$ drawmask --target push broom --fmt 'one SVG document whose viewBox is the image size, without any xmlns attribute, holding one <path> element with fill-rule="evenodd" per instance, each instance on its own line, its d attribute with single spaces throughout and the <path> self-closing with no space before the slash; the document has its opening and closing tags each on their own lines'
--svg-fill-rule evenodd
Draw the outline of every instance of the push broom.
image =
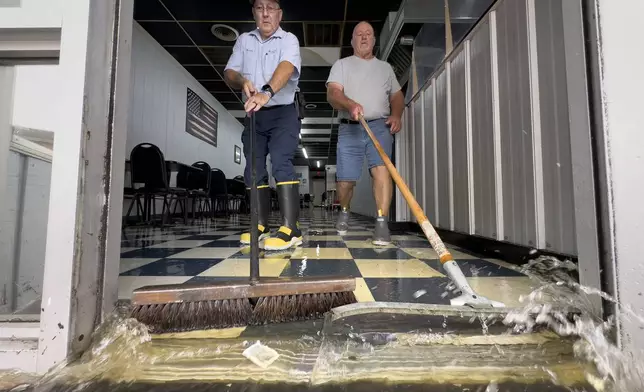
<svg viewBox="0 0 644 392">
<path fill-rule="evenodd" d="M 239 281 L 147 286 L 134 290 L 131 301 L 132 307 L 131 316 L 147 326 L 152 333 L 178 332 L 207 329 L 224 328 L 304 320 L 321 317 L 333 308 L 358 302 L 353 292 L 356 287 L 355 278 L 260 278 L 259 259 L 258 206 L 258 193 L 256 173 L 255 144 L 255 114 L 251 113 L 250 123 L 251 177 L 250 278 L 248 282 Z"/>
<path fill-rule="evenodd" d="M 365 130 L 369 136 L 393 179 L 410 207 L 423 232 L 433 248 L 438 255 L 443 268 L 456 287 L 461 291 L 461 295 L 450 300 L 451 305 L 456 306 L 468 306 L 477 308 L 486 307 L 506 307 L 503 303 L 491 300 L 475 293 L 470 286 L 461 270 L 444 244 L 414 197 L 378 141 L 375 137 L 364 117 L 360 114 L 360 120 Z"/>
</svg>

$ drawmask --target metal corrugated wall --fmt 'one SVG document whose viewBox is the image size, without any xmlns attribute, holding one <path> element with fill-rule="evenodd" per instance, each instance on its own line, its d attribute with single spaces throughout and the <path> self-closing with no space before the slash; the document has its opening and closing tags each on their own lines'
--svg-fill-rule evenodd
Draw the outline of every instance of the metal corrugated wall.
<svg viewBox="0 0 644 392">
<path fill-rule="evenodd" d="M 437 191 L 437 217 L 435 225 L 440 228 L 451 229 L 450 214 L 450 207 L 451 203 L 450 196 L 450 170 L 449 137 L 450 129 L 448 119 L 448 70 L 449 64 L 438 75 L 436 79 L 436 109 L 435 113 L 436 117 L 436 149 L 437 179 L 436 183 Z M 415 128 L 413 132 L 419 132 L 419 128 Z"/>
<path fill-rule="evenodd" d="M 414 104 L 414 124 L 419 124 L 419 132 L 415 132 L 414 149 L 414 161 L 416 165 L 414 172 L 415 177 L 414 180 L 414 196 L 423 209 L 427 208 L 423 204 L 425 190 L 424 177 L 425 172 L 424 167 L 424 160 L 423 158 L 424 150 L 423 146 L 425 137 L 426 130 L 423 126 L 421 129 L 421 124 L 423 124 L 423 98 L 421 95 L 420 99 L 417 99 Z"/>
<path fill-rule="evenodd" d="M 425 154 L 422 164 L 425 172 L 424 179 L 425 177 L 424 207 L 426 215 L 431 222 L 435 222 L 437 217 L 436 200 L 436 172 L 435 174 L 436 165 L 435 158 L 436 154 L 434 148 L 436 146 L 435 137 L 435 130 L 434 95 L 434 86 L 431 85 L 423 92 L 424 96 L 424 120 L 423 124 L 424 142 L 423 147 Z"/>
<path fill-rule="evenodd" d="M 466 47 L 462 46 L 456 53 L 451 64 L 450 80 L 451 92 L 451 116 L 452 130 L 451 134 L 453 207 L 453 229 L 458 232 L 469 233 L 470 226 L 469 209 L 469 188 L 468 131 L 468 122 L 469 116 L 468 111 L 466 77 Z"/>
<path fill-rule="evenodd" d="M 558 0 L 502 0 L 497 3 L 438 69 L 406 109 L 406 135 L 400 135 L 407 158 L 401 157 L 397 163 L 432 223 L 441 228 L 572 255 L 576 255 L 575 226 L 565 51 L 560 37 L 563 33 L 563 20 L 561 4 Z"/>
<path fill-rule="evenodd" d="M 541 125 L 542 132 L 543 172 L 545 207 L 544 215 L 545 231 L 545 245 L 547 249 L 554 249 L 570 254 L 576 254 L 577 250 L 575 231 L 568 229 L 575 226 L 574 205 L 574 195 L 571 187 L 573 183 L 572 170 L 568 170 L 572 165 L 569 122 L 568 95 L 566 77 L 565 50 L 563 36 L 563 12 L 560 4 L 561 0 L 540 0 L 535 2 L 539 76 Z"/>
<path fill-rule="evenodd" d="M 496 182 L 495 167 L 494 126 L 492 90 L 492 66 L 489 19 L 487 16 L 479 27 L 477 32 L 472 38 L 470 45 L 472 106 L 471 105 L 473 146 L 474 213 L 475 219 L 474 234 L 497 239 L 496 194 L 495 186 Z"/>
</svg>

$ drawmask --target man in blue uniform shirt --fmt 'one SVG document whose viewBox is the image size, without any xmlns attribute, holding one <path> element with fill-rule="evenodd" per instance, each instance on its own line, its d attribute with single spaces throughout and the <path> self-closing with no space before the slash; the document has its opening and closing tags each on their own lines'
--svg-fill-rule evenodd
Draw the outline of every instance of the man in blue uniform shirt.
<svg viewBox="0 0 644 392">
<path fill-rule="evenodd" d="M 295 94 L 300 74 L 301 62 L 299 41 L 296 36 L 281 29 L 282 11 L 278 0 L 250 0 L 257 28 L 249 33 L 244 33 L 239 36 L 225 70 L 225 78 L 228 84 L 242 92 L 247 114 L 242 139 L 246 165 L 244 174 L 246 185 L 250 190 L 250 113 L 255 111 L 256 125 L 256 162 L 259 197 L 259 233 L 260 243 L 267 250 L 287 249 L 302 243 L 302 234 L 298 227 L 299 203 L 299 184 L 292 162 L 298 144 L 301 124 L 295 104 Z M 276 181 L 279 201 L 283 222 L 275 235 L 271 237 L 268 222 L 270 194 L 266 164 L 267 153 L 271 155 L 272 173 Z M 240 242 L 250 244 L 250 233 L 243 233 Z"/>
</svg>

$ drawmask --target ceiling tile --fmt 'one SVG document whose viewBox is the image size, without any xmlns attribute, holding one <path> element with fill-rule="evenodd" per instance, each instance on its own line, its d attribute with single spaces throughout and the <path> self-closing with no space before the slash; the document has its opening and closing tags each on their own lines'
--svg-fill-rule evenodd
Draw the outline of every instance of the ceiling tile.
<svg viewBox="0 0 644 392">
<path fill-rule="evenodd" d="M 304 26 L 305 38 L 304 36 L 306 46 L 320 46 L 324 47 L 329 46 L 339 46 L 341 29 L 341 22 L 329 23 L 305 23 Z"/>
<path fill-rule="evenodd" d="M 352 0 L 347 2 L 347 20 L 357 21 L 362 20 L 385 20 L 389 12 L 395 12 L 400 8 L 401 0 L 391 0 L 378 2 L 370 0 Z"/>
<path fill-rule="evenodd" d="M 200 80 L 204 80 L 219 79 L 218 75 L 215 71 L 210 64 L 200 66 L 190 66 L 184 67 L 195 79 Z M 223 75 L 224 67 L 216 67 L 217 71 L 219 71 L 221 75 Z"/>
<path fill-rule="evenodd" d="M 224 41 L 214 36 L 211 31 L 211 27 L 216 23 L 210 22 L 180 22 L 181 24 L 198 46 L 234 46 L 235 41 Z M 234 23 L 227 23 L 225 24 L 237 30 L 240 34 L 246 31 L 249 31 L 254 28 L 254 24 Z"/>
<path fill-rule="evenodd" d="M 223 1 L 186 0 L 160 0 L 167 6 L 172 14 L 179 20 L 187 20 L 191 21 L 202 20 L 225 20 L 229 21 L 234 20 L 243 20 L 252 21 L 252 6 L 245 0 L 227 1 L 224 6 Z M 150 0 L 137 0 L 140 1 L 152 1 Z"/>
<path fill-rule="evenodd" d="M 241 98 L 240 94 L 231 92 L 215 92 L 211 94 L 220 102 L 233 102 L 237 101 Z"/>
<path fill-rule="evenodd" d="M 202 81 L 200 82 L 208 91 L 213 92 L 229 92 L 231 91 L 227 84 L 223 81 Z"/>
<path fill-rule="evenodd" d="M 311 109 L 328 110 L 333 110 L 333 107 L 327 102 L 315 102 L 317 103 L 308 102 L 307 104 L 315 105 L 315 108 L 311 108 Z"/>
<path fill-rule="evenodd" d="M 326 93 L 326 82 L 322 81 L 304 81 L 300 80 L 298 85 L 299 85 L 300 90 L 306 98 L 308 95 L 308 93 L 317 93 L 322 92 Z"/>
<path fill-rule="evenodd" d="M 244 110 L 243 104 L 238 101 L 226 101 L 222 102 L 220 101 L 221 104 L 228 110 Z"/>
<path fill-rule="evenodd" d="M 302 94 L 306 103 L 313 102 L 326 102 L 326 90 L 321 90 L 317 92 L 305 92 Z"/>
<path fill-rule="evenodd" d="M 192 43 L 187 35 L 183 32 L 178 24 L 174 22 L 140 22 L 139 24 L 158 42 L 162 45 L 183 45 L 192 46 Z"/>
<path fill-rule="evenodd" d="M 306 67 L 302 67 L 300 78 L 300 81 L 322 81 L 326 82 L 330 73 L 331 67 Z"/>
<path fill-rule="evenodd" d="M 303 124 L 302 127 L 303 129 L 326 130 L 330 128 L 331 126 L 332 131 L 337 132 L 338 128 L 339 130 L 339 125 L 337 124 Z"/>
<path fill-rule="evenodd" d="M 156 0 L 135 0 L 134 5 L 134 20 L 172 20 L 171 16 L 167 12 L 160 3 Z"/>
<path fill-rule="evenodd" d="M 184 64 L 208 64 L 206 59 L 196 47 L 164 47 L 179 63 Z"/>
<path fill-rule="evenodd" d="M 281 6 L 283 10 L 283 20 L 288 21 L 343 21 L 345 4 L 345 0 L 326 0 L 313 4 L 316 2 L 299 0 L 281 0 Z"/>
<path fill-rule="evenodd" d="M 225 66 L 229 59 L 232 54 L 232 47 L 202 47 L 202 49 L 208 57 L 212 63 L 212 64 L 216 65 Z"/>
<path fill-rule="evenodd" d="M 307 110 L 309 109 L 305 110 L 305 117 L 331 117 L 333 114 L 333 110 L 319 110 L 313 109 L 315 110 Z"/>
</svg>

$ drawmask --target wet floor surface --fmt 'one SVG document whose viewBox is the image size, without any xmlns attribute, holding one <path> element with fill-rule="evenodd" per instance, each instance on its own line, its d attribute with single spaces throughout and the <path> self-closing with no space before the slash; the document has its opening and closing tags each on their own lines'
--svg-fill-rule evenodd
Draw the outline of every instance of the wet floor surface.
<svg viewBox="0 0 644 392">
<path fill-rule="evenodd" d="M 594 391 L 585 382 L 585 368 L 574 359 L 572 341 L 563 339 L 546 330 L 536 331 L 529 334 L 510 334 L 499 318 L 487 318 L 484 329 L 481 320 L 455 316 L 426 316 L 376 313 L 345 317 L 333 320 L 301 322 L 240 329 L 202 331 L 178 334 L 157 335 L 145 342 L 130 322 L 118 321 L 105 328 L 106 335 L 98 337 L 92 353 L 39 387 L 25 389 L 39 392 L 60 391 L 71 392 L 83 384 L 83 391 L 344 391 L 562 391 L 577 390 Z M 258 341 L 278 354 L 277 359 L 264 369 L 244 356 L 243 351 Z"/>
<path fill-rule="evenodd" d="M 39 392 L 84 390 L 88 392 L 119 391 L 383 391 L 595 391 L 586 383 L 586 376 L 594 371 L 574 357 L 574 340 L 564 339 L 547 329 L 536 329 L 528 333 L 514 333 L 501 316 L 485 317 L 435 311 L 421 315 L 408 313 L 410 305 L 406 304 L 398 312 L 331 313 L 322 320 L 149 336 L 145 327 L 133 320 L 115 317 L 101 327 L 94 338 L 92 347 L 80 360 L 21 390 Z M 350 232 L 345 236 L 338 236 L 333 229 L 334 216 L 322 211 L 304 210 L 301 225 L 305 234 L 304 245 L 288 252 L 262 252 L 260 270 L 263 277 L 336 275 L 351 276 L 357 278 L 356 307 L 404 303 L 447 305 L 452 294 L 447 292 L 448 279 L 443 275 L 435 253 L 425 239 L 414 233 L 392 233 L 394 242 L 390 247 L 378 248 L 370 244 L 373 224 L 371 219 L 352 216 Z M 133 289 L 150 284 L 247 279 L 249 268 L 248 249 L 239 248 L 239 236 L 248 226 L 248 217 L 234 217 L 196 225 L 165 228 L 126 228 L 122 244 L 119 297 L 127 302 Z M 451 247 L 451 251 L 475 290 L 510 307 L 518 306 L 520 296 L 531 292 L 540 283 L 520 273 L 518 269 L 501 261 L 481 258 L 462 249 Z M 278 355 L 274 361 L 262 368 L 243 353 L 258 341 Z M 277 227 L 279 217 L 275 215 L 272 223 Z M 126 304 L 120 311 L 127 314 Z"/>
<path fill-rule="evenodd" d="M 347 235 L 341 236 L 333 229 L 336 215 L 319 209 L 303 209 L 300 222 L 304 235 L 304 244 L 296 249 L 279 252 L 261 252 L 260 272 L 263 277 L 312 277 L 326 275 L 355 277 L 357 282 L 356 296 L 359 302 L 379 301 L 448 304 L 451 296 L 445 292 L 449 281 L 444 274 L 437 256 L 426 239 L 415 233 L 392 232 L 392 245 L 385 247 L 372 246 L 373 219 L 352 215 Z M 128 227 L 122 240 L 121 273 L 119 280 L 119 299 L 129 299 L 133 290 L 144 285 L 157 284 L 179 284 L 198 281 L 205 282 L 247 278 L 249 271 L 249 249 L 240 247 L 239 235 L 250 226 L 248 216 L 234 216 L 187 226 L 179 225 L 166 228 Z M 517 306 L 521 295 L 529 294 L 536 286 L 534 282 L 511 266 L 501 261 L 482 257 L 455 247 L 449 248 L 473 288 L 482 295 L 503 302 L 508 306 Z M 279 214 L 273 214 L 270 225 L 275 230 L 279 225 Z"/>
</svg>

